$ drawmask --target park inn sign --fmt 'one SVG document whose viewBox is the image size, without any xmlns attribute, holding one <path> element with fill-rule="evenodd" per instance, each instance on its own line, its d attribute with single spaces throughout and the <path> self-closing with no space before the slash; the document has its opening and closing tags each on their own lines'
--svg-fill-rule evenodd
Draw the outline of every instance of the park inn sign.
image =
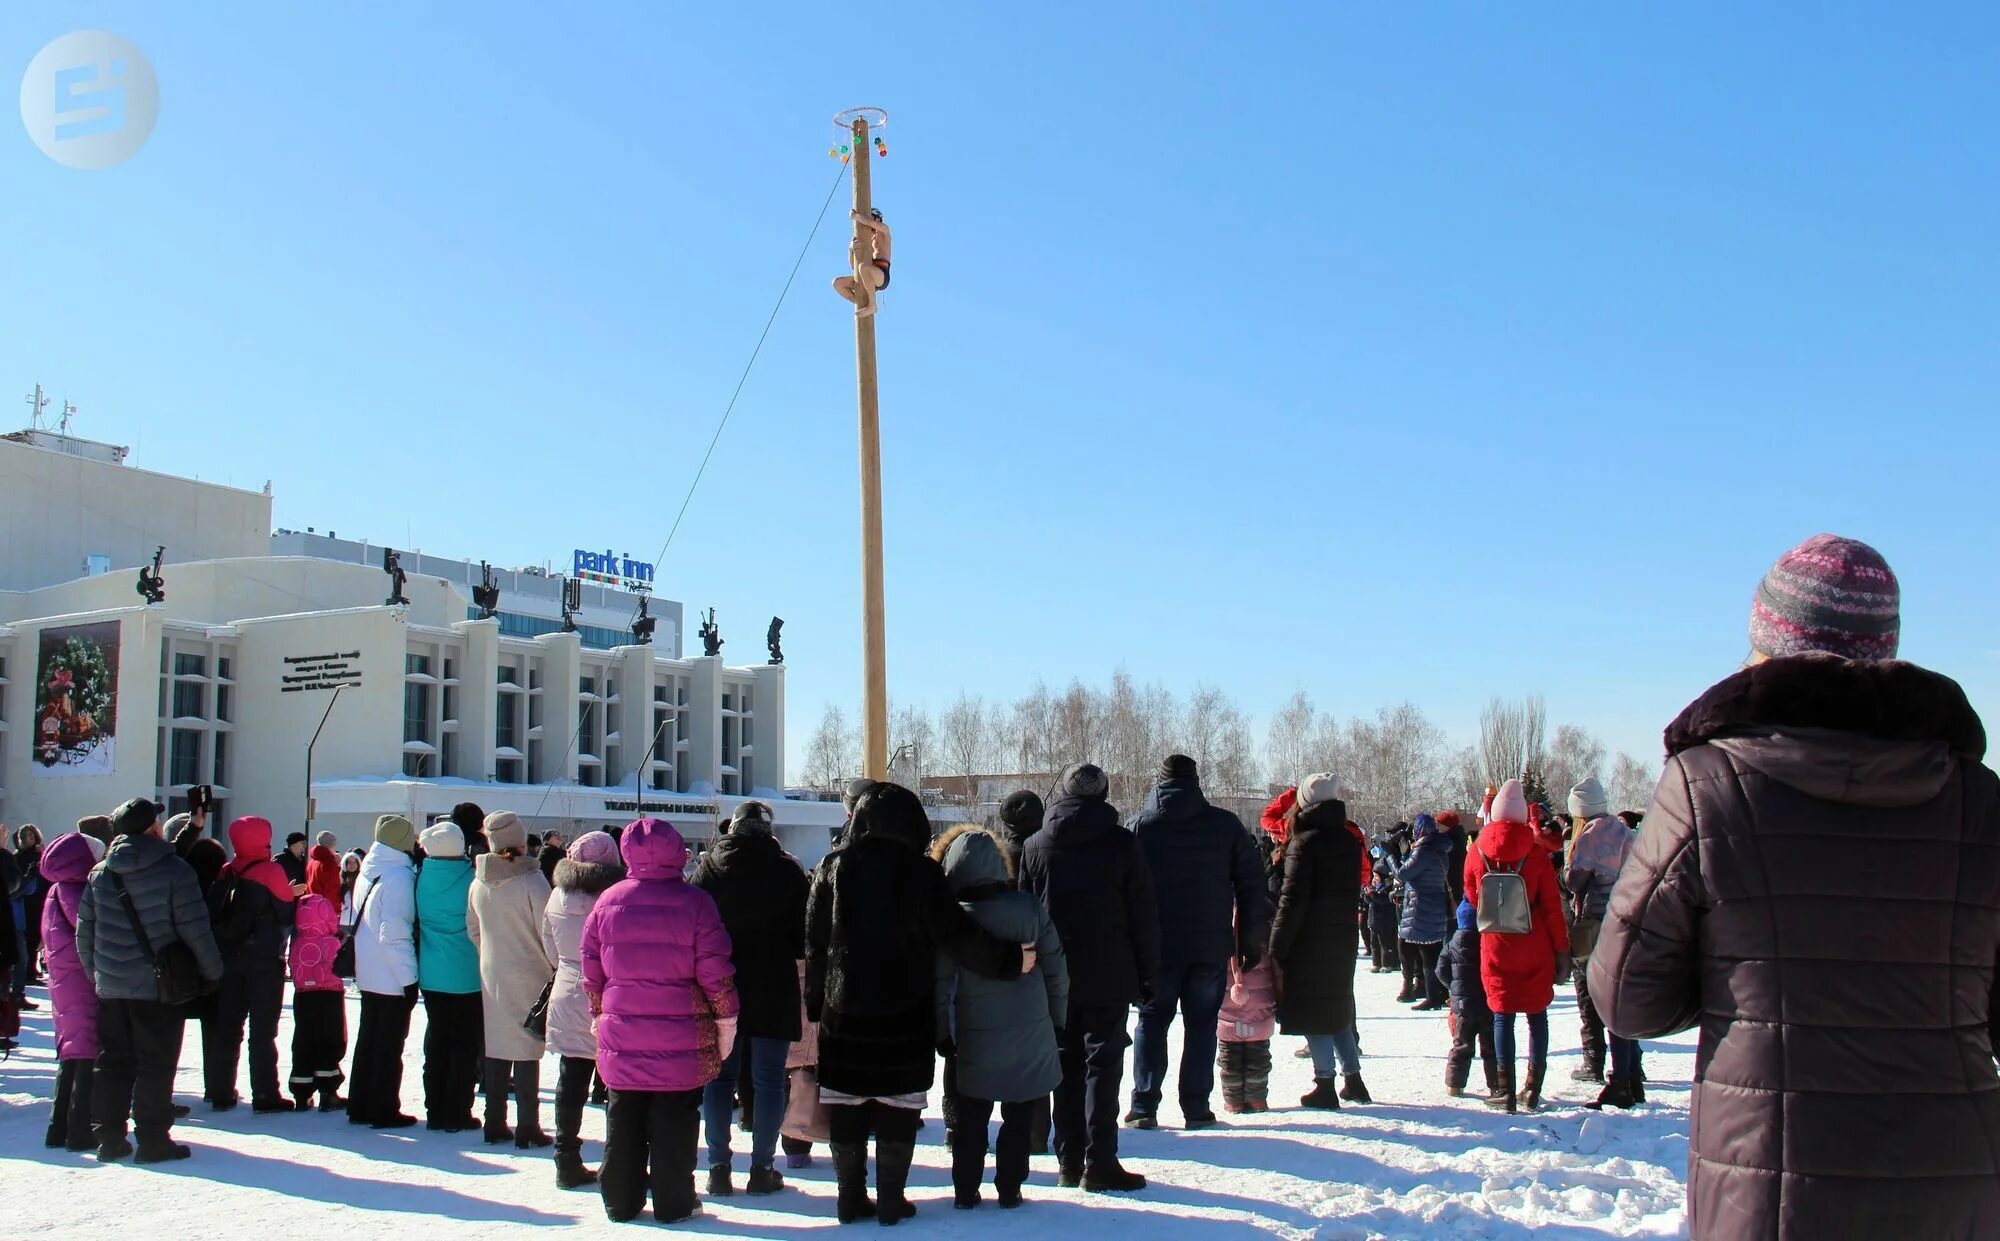
<svg viewBox="0 0 2000 1241">
<path fill-rule="evenodd" d="M 633 591 L 650 591 L 654 580 L 655 566 L 650 563 L 634 561 L 627 556 L 609 551 L 596 552 L 579 548 L 574 550 L 572 576 L 580 580 L 589 581 Z"/>
</svg>

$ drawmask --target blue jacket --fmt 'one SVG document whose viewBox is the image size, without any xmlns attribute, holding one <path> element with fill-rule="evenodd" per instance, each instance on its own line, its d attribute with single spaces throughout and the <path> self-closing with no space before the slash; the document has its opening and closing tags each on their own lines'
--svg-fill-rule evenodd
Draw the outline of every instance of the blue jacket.
<svg viewBox="0 0 2000 1241">
<path fill-rule="evenodd" d="M 1435 975 L 1449 992 L 1452 1011 L 1465 1020 L 1477 1023 L 1490 1022 L 1491 1014 L 1481 970 L 1481 933 L 1475 928 L 1457 930 L 1441 951 Z"/>
<path fill-rule="evenodd" d="M 424 860 L 416 881 L 419 984 L 421 990 L 458 995 L 481 993 L 481 980 L 477 947 L 471 943 L 466 928 L 469 893 L 474 874 L 473 863 L 462 857 L 432 857 Z"/>
<path fill-rule="evenodd" d="M 1447 875 L 1450 841 L 1433 830 L 1419 836 L 1408 858 L 1397 871 L 1404 888 L 1404 901 L 1399 927 L 1400 939 L 1414 943 L 1442 943 L 1452 932 L 1456 899 L 1447 885 Z"/>
<path fill-rule="evenodd" d="M 1254 838 L 1236 815 L 1208 803 L 1195 780 L 1175 779 L 1162 782 L 1151 795 L 1146 808 L 1132 820 L 1131 831 L 1147 859 L 1160 919 L 1160 958 L 1167 963 L 1224 963 L 1238 954 L 1238 944 L 1261 950 L 1267 940 L 1273 912 L 1264 867 Z"/>
</svg>

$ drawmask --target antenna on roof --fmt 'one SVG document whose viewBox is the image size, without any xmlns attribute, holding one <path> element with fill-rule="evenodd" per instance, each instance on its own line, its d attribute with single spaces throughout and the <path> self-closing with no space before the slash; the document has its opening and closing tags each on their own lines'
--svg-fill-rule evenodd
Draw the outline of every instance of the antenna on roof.
<svg viewBox="0 0 2000 1241">
<path fill-rule="evenodd" d="M 72 417 L 78 412 L 78 408 L 71 402 L 65 399 L 63 403 L 63 409 L 58 424 L 58 434 L 67 437 L 69 433 L 69 428 Z"/>
<path fill-rule="evenodd" d="M 38 382 L 31 393 L 25 399 L 31 408 L 31 430 L 41 430 L 43 414 L 51 401 Z"/>
</svg>

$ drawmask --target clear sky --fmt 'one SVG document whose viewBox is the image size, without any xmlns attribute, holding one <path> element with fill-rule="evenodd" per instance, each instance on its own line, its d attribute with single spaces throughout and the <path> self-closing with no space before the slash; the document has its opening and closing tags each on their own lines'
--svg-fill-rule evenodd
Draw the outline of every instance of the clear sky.
<svg viewBox="0 0 2000 1241">
<path fill-rule="evenodd" d="M 0 62 L 15 76 L 51 37 L 96 26 L 132 40 L 157 71 L 162 115 L 147 148 L 116 170 L 77 173 L 46 160 L 13 122 L 0 130 L 0 391 L 42 384 L 81 407 L 78 432 L 135 446 L 134 464 L 276 490 L 276 521 L 508 564 L 566 560 L 575 545 L 653 556 L 837 167 L 825 154 L 836 108 L 880 103 L 893 114 L 876 196 L 896 230 L 896 277 L 880 322 L 892 694 L 937 707 L 963 690 L 1012 697 L 1038 678 L 1221 683 L 1260 719 L 1299 687 L 1344 715 L 1408 697 L 1466 742 L 1489 695 L 1544 691 L 1552 714 L 1651 759 L 1664 721 L 1743 658 L 1750 591 L 1780 551 L 1824 529 L 1876 542 L 1903 578 L 1906 656 L 1956 675 L 1988 713 L 2000 708 L 2000 506 L 1995 497 L 2000 381 L 2000 11 L 1990 6 L 1446 6 L 357 4 L 19 3 L 0 7 Z M 720 612 L 732 657 L 759 658 L 766 618 L 785 615 L 795 753 L 825 702 L 859 699 L 852 317 L 826 286 L 845 261 L 841 192 L 659 576 L 659 593 Z"/>
</svg>

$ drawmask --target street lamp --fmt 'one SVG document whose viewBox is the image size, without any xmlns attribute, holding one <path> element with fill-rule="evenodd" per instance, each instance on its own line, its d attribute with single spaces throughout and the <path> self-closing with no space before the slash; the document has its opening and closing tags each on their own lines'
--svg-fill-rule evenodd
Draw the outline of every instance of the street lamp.
<svg viewBox="0 0 2000 1241">
<path fill-rule="evenodd" d="M 305 824 L 309 830 L 315 818 L 316 807 L 312 791 L 312 776 L 314 749 L 326 723 L 338 700 L 339 694 L 348 686 L 345 684 L 335 686 L 328 706 L 308 746 L 305 767 Z"/>
</svg>

